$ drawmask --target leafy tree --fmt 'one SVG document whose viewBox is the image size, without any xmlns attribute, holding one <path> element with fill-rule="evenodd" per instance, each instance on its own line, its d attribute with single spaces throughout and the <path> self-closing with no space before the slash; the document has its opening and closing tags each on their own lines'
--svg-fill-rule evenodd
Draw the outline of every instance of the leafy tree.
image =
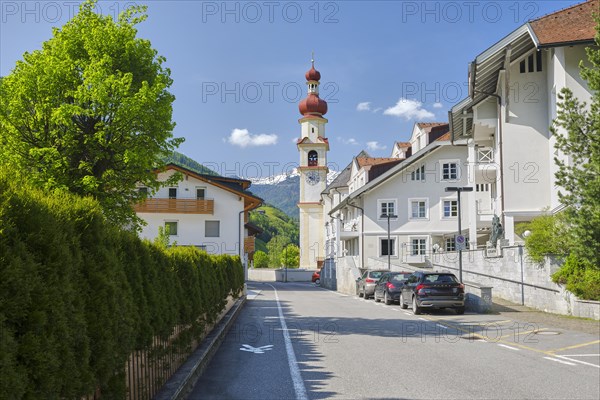
<svg viewBox="0 0 600 400">
<path fill-rule="evenodd" d="M 522 224 L 519 228 L 521 236 L 524 231 L 528 230 L 532 233 L 525 239 L 525 244 L 529 257 L 536 262 L 543 262 L 545 256 L 550 254 L 553 255 L 565 255 L 573 243 L 568 232 L 568 227 L 565 222 L 565 213 L 558 214 L 545 214 L 535 218 L 530 222 Z"/>
<path fill-rule="evenodd" d="M 281 264 L 289 268 L 299 268 L 300 250 L 298 246 L 291 244 L 293 245 L 288 245 L 284 248 L 280 258 Z"/>
<path fill-rule="evenodd" d="M 184 139 L 173 138 L 172 105 L 174 97 L 168 90 L 172 83 L 169 69 L 164 66 L 165 58 L 158 55 L 148 40 L 138 38 L 135 26 L 146 19 L 146 6 L 133 6 L 124 11 L 117 20 L 94 13 L 96 0 L 87 0 L 81 4 L 79 12 L 61 28 L 54 28 L 52 38 L 42 44 L 42 49 L 25 54 L 10 73 L 0 81 L 0 158 L 16 171 L 22 171 L 37 184 L 53 190 L 68 191 L 97 199 L 110 222 L 136 227 L 140 224 L 131 203 L 142 200 L 147 194 L 136 191 L 137 182 L 155 190 L 161 186 L 152 170 L 162 165 L 162 159 L 176 148 Z"/>
<path fill-rule="evenodd" d="M 275 268 L 279 268 L 282 264 L 281 260 L 281 256 L 285 247 L 290 243 L 286 237 L 282 236 L 277 236 L 272 238 L 267 245 L 269 260 L 269 267 Z"/>
<path fill-rule="evenodd" d="M 265 252 L 261 251 L 256 251 L 254 254 L 254 267 L 257 268 L 266 268 L 268 267 L 269 257 Z"/>
<path fill-rule="evenodd" d="M 558 184 L 563 190 L 559 190 L 559 197 L 562 203 L 568 205 L 566 216 L 576 240 L 571 250 L 578 257 L 588 261 L 594 265 L 600 265 L 600 49 L 591 47 L 586 50 L 591 66 L 587 67 L 581 62 L 581 74 L 593 92 L 590 106 L 576 98 L 570 89 L 565 88 L 560 92 L 557 117 L 552 130 L 556 137 L 556 148 L 570 159 L 568 163 L 564 158 L 554 157 L 559 169 L 556 175 Z M 600 31 L 596 37 L 596 43 L 600 46 Z"/>
</svg>

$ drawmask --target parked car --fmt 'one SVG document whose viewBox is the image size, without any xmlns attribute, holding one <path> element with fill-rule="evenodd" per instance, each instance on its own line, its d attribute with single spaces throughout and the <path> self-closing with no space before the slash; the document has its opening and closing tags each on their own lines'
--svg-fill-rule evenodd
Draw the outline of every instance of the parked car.
<svg viewBox="0 0 600 400">
<path fill-rule="evenodd" d="M 443 272 L 423 272 L 417 271 L 409 276 L 402 288 L 400 298 L 400 305 L 404 310 L 411 304 L 414 314 L 420 314 L 424 308 L 453 308 L 457 314 L 464 314 L 465 308 L 465 300 L 464 285 L 460 283 L 454 274 Z"/>
<path fill-rule="evenodd" d="M 320 284 L 320 274 L 321 270 L 316 270 L 312 275 L 312 282 L 318 285 Z"/>
<path fill-rule="evenodd" d="M 374 290 L 376 283 L 381 277 L 385 273 L 390 271 L 386 270 L 367 270 L 363 272 L 362 276 L 357 279 L 357 294 L 365 299 L 367 299 L 373 296 Z"/>
<path fill-rule="evenodd" d="M 374 291 L 374 300 L 377 302 L 383 300 L 386 305 L 390 305 L 393 302 L 399 302 L 400 295 L 402 286 L 406 280 L 411 274 L 411 272 L 385 272 L 377 282 Z"/>
</svg>

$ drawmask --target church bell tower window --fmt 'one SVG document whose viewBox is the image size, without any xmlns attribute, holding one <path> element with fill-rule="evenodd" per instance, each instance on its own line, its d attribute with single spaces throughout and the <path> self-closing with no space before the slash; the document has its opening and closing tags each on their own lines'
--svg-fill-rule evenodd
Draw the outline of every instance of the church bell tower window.
<svg viewBox="0 0 600 400">
<path fill-rule="evenodd" d="M 316 151 L 315 150 L 311 150 L 308 154 L 308 166 L 318 166 L 318 155 Z"/>
</svg>

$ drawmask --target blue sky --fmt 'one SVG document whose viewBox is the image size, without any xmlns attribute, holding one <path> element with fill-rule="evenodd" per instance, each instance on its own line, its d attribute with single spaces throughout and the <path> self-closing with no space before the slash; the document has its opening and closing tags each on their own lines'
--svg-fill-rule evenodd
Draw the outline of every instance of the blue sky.
<svg viewBox="0 0 600 400">
<path fill-rule="evenodd" d="M 156 50 L 166 58 L 173 77 L 175 136 L 187 138 L 179 151 L 223 174 L 253 177 L 283 173 L 297 165 L 298 157 L 295 141 L 300 131 L 297 103 L 305 96 L 304 74 L 310 67 L 311 51 L 315 52 L 315 66 L 321 73 L 321 95 L 329 104 L 327 135 L 331 146 L 328 160 L 332 169 L 342 168 L 363 148 L 376 157 L 388 157 L 394 141 L 407 141 L 415 121 L 446 121 L 449 107 L 466 96 L 467 64 L 478 54 L 527 21 L 582 1 L 198 1 L 135 1 L 148 6 L 148 19 L 139 26 L 139 36 L 149 39 Z M 0 1 L 0 75 L 7 75 L 23 53 L 40 48 L 42 42 L 51 37 L 51 27 L 62 25 L 76 9 L 77 1 Z M 108 0 L 99 2 L 99 12 L 113 15 L 129 3 Z"/>
</svg>

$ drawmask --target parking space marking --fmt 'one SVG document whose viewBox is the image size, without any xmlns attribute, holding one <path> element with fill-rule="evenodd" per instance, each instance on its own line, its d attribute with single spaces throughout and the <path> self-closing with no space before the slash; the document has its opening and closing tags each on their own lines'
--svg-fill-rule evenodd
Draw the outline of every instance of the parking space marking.
<svg viewBox="0 0 600 400">
<path fill-rule="evenodd" d="M 560 355 L 563 357 L 600 357 L 600 354 L 569 354 L 567 355 Z"/>
<path fill-rule="evenodd" d="M 600 340 L 594 340 L 596 341 L 588 342 L 571 346 L 570 346 L 548 351 L 553 353 L 562 351 L 567 350 L 583 347 L 592 345 L 600 343 Z"/>
<path fill-rule="evenodd" d="M 577 363 L 590 366 L 595 367 L 600 369 L 600 365 L 598 365 L 591 363 L 579 360 L 574 359 L 566 356 L 557 355 L 555 356 L 566 360 L 568 360 Z"/>
<path fill-rule="evenodd" d="M 420 320 L 432 322 L 432 321 L 429 320 L 425 318 L 421 317 L 417 318 Z"/>
<path fill-rule="evenodd" d="M 449 328 L 441 324 L 437 323 L 436 324 L 437 326 L 443 328 L 443 329 L 447 329 Z"/>
<path fill-rule="evenodd" d="M 561 360 L 556 358 L 550 357 L 544 357 L 545 359 L 553 361 L 572 366 L 576 366 L 576 364 L 566 361 Z"/>
<path fill-rule="evenodd" d="M 502 347 L 516 351 L 520 351 L 521 350 L 515 347 L 503 344 L 498 344 L 498 346 Z"/>
</svg>

